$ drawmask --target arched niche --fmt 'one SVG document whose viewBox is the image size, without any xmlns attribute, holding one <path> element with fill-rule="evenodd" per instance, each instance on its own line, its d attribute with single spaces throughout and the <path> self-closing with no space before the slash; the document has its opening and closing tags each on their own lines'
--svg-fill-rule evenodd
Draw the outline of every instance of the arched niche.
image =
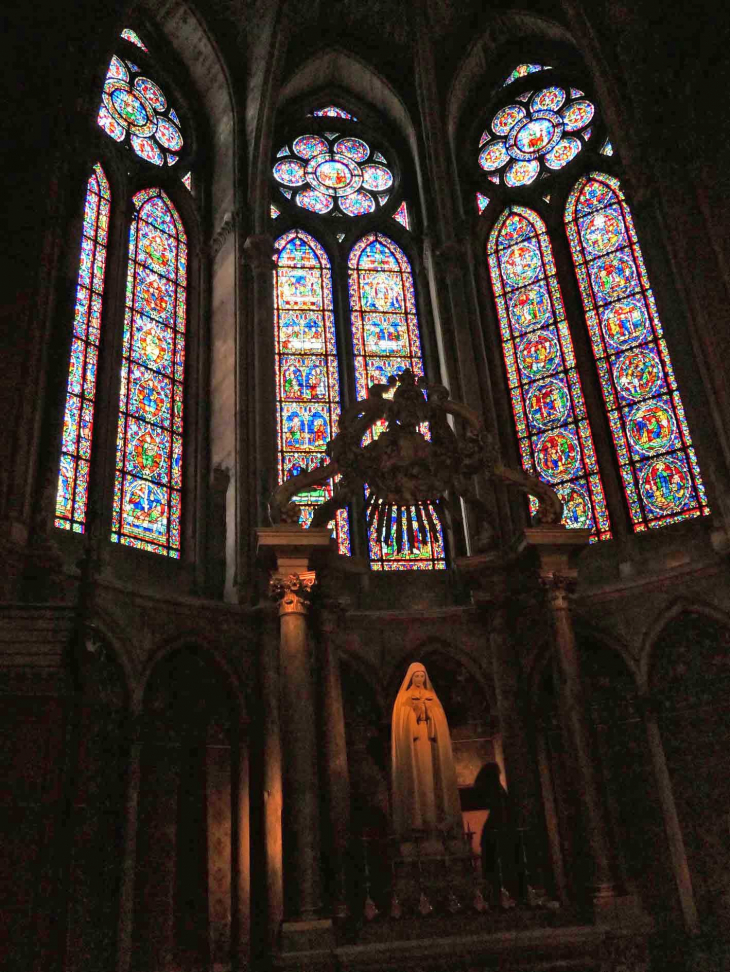
<svg viewBox="0 0 730 972">
<path fill-rule="evenodd" d="M 286 110 L 290 104 L 303 101 L 306 97 L 321 98 L 336 97 L 338 92 L 349 93 L 369 111 L 372 116 L 369 120 L 377 125 L 378 113 L 397 130 L 406 143 L 415 166 L 419 198 L 423 200 L 425 174 L 422 170 L 416 129 L 404 101 L 388 81 L 369 65 L 351 52 L 336 48 L 329 48 L 317 52 L 303 63 L 285 82 L 279 92 L 279 111 Z M 268 158 L 261 162 L 268 165 Z"/>
<path fill-rule="evenodd" d="M 238 819 L 239 791 L 248 784 L 241 776 L 239 752 L 246 746 L 240 735 L 241 713 L 227 675 L 205 651 L 191 645 L 164 654 L 149 674 L 144 694 L 140 724 L 142 750 L 136 862 L 133 945 L 134 960 L 140 968 L 175 968 L 187 970 L 230 961 L 233 948 L 232 914 L 237 896 L 235 890 L 238 835 L 243 822 Z"/>
<path fill-rule="evenodd" d="M 730 626 L 718 612 L 699 608 L 690 608 L 668 618 L 652 643 L 649 667 L 649 691 L 658 713 L 658 722 L 689 866 L 694 894 L 701 920 L 717 919 L 727 926 L 730 910 L 730 815 L 730 666 Z"/>
<path fill-rule="evenodd" d="M 617 877 L 630 893 L 638 893 L 646 911 L 663 925 L 680 919 L 660 805 L 656 797 L 656 786 L 639 699 L 640 683 L 637 669 L 624 647 L 611 642 L 593 632 L 579 633 L 579 646 L 586 703 L 595 740 L 595 757 L 599 771 Z"/>
</svg>

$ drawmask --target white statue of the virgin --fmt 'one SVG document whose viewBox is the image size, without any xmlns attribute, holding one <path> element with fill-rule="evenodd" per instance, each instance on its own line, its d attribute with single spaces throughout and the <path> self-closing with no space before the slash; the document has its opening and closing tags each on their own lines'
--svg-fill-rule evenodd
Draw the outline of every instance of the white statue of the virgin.
<svg viewBox="0 0 730 972">
<path fill-rule="evenodd" d="M 431 684 L 423 663 L 413 663 L 409 667 L 395 701 L 392 718 L 392 784 L 394 833 L 403 840 L 411 839 L 413 830 L 450 830 L 461 836 L 463 826 L 450 735 L 445 712 Z"/>
</svg>

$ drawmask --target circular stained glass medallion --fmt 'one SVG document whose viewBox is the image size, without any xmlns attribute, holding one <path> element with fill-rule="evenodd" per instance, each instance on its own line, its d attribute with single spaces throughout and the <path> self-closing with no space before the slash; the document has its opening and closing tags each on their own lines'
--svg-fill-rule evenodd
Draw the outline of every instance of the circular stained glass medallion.
<svg viewBox="0 0 730 972">
<path fill-rule="evenodd" d="M 351 216 L 358 216 L 367 214 L 375 210 L 375 202 L 372 196 L 363 190 L 359 190 L 351 195 L 345 196 L 339 199 L 339 206 L 344 213 Z"/>
<path fill-rule="evenodd" d="M 166 148 L 171 151 L 179 151 L 183 145 L 183 141 L 182 136 L 177 127 L 165 118 L 158 118 L 156 136 L 157 140 Z"/>
<path fill-rule="evenodd" d="M 542 112 L 520 125 L 515 126 L 510 135 L 507 144 L 508 153 L 521 160 L 529 160 L 540 154 L 547 152 L 560 141 L 562 133 L 562 122 L 558 116 L 551 112 Z"/>
<path fill-rule="evenodd" d="M 393 183 L 393 177 L 389 169 L 380 165 L 367 165 L 362 168 L 363 178 L 363 185 L 368 189 L 379 192 L 388 189 Z"/>
<path fill-rule="evenodd" d="M 517 346 L 517 356 L 520 369 L 523 375 L 530 379 L 539 378 L 551 374 L 558 367 L 560 360 L 559 346 L 556 337 L 544 331 L 539 334 L 526 336 Z"/>
<path fill-rule="evenodd" d="M 286 185 L 293 186 L 298 186 L 306 184 L 305 168 L 304 164 L 298 160 L 294 159 L 288 159 L 278 162 L 273 169 L 273 173 L 276 179 Z"/>
<path fill-rule="evenodd" d="M 578 131 L 587 125 L 593 117 L 595 109 L 592 103 L 587 100 L 581 100 L 571 104 L 561 112 L 566 131 Z"/>
<path fill-rule="evenodd" d="M 308 210 L 319 214 L 323 214 L 328 212 L 332 209 L 333 203 L 332 197 L 314 189 L 307 189 L 297 195 L 296 201 L 299 206 Z"/>
<path fill-rule="evenodd" d="M 508 306 L 511 323 L 515 332 L 522 333 L 547 324 L 552 318 L 552 308 L 545 282 L 540 282 L 522 289 L 508 298 Z"/>
<path fill-rule="evenodd" d="M 677 457 L 662 457 L 649 462 L 640 470 L 639 477 L 641 491 L 644 501 L 654 512 L 663 515 L 684 508 L 691 493 L 691 483 L 688 470 L 685 463 Z"/>
<path fill-rule="evenodd" d="M 149 138 L 143 138 L 132 134 L 130 137 L 130 142 L 135 153 L 140 157 L 153 164 L 161 166 L 164 164 L 164 157 L 163 153 L 157 145 Z"/>
<path fill-rule="evenodd" d="M 148 79 L 143 77 L 137 77 L 134 82 L 134 87 L 139 91 L 156 110 L 163 111 L 166 109 L 167 105 L 166 99 L 161 89 L 155 83 Z"/>
<path fill-rule="evenodd" d="M 663 383 L 663 377 L 660 363 L 654 351 L 646 350 L 637 350 L 627 352 L 614 361 L 614 377 L 619 391 L 624 398 L 637 402 L 657 393 Z"/>
<path fill-rule="evenodd" d="M 506 285 L 511 288 L 519 287 L 531 282 L 541 270 L 541 260 L 537 245 L 533 243 L 519 243 L 507 251 L 501 262 L 502 269 Z"/>
<path fill-rule="evenodd" d="M 556 487 L 556 491 L 564 505 L 562 522 L 569 528 L 591 529 L 594 525 L 591 505 L 586 486 L 571 483 Z"/>
<path fill-rule="evenodd" d="M 509 160 L 510 157 L 507 152 L 503 141 L 498 141 L 488 145 L 479 153 L 479 164 L 485 171 L 492 171 L 500 167 Z"/>
<path fill-rule="evenodd" d="M 632 297 L 615 303 L 601 310 L 601 323 L 604 336 L 609 349 L 613 351 L 622 350 L 642 342 L 649 333 L 649 322 L 643 299 L 639 297 Z"/>
<path fill-rule="evenodd" d="M 580 458 L 579 446 L 575 434 L 564 429 L 544 434 L 535 443 L 535 457 L 539 474 L 550 482 L 558 482 L 570 478 L 578 469 Z"/>
<path fill-rule="evenodd" d="M 663 401 L 652 401 L 637 406 L 631 411 L 627 419 L 627 430 L 630 441 L 637 451 L 645 455 L 665 451 L 672 446 L 676 431 L 676 424 L 671 407 Z"/>
<path fill-rule="evenodd" d="M 623 220 L 617 206 L 593 214 L 580 221 L 581 237 L 586 248 L 588 256 L 596 256 L 612 251 L 625 244 L 626 238 Z"/>
<path fill-rule="evenodd" d="M 638 289 L 638 283 L 635 266 L 632 257 L 625 252 L 611 253 L 590 265 L 590 275 L 597 298 L 601 302 L 607 302 L 626 295 Z"/>
<path fill-rule="evenodd" d="M 534 181 L 538 174 L 539 170 L 539 163 L 536 159 L 529 161 L 517 161 L 512 163 L 506 171 L 504 177 L 505 185 L 512 187 L 517 187 L 530 184 Z"/>
<path fill-rule="evenodd" d="M 516 105 L 511 105 L 502 109 L 497 113 L 492 121 L 492 129 L 498 135 L 506 136 L 517 122 L 526 117 L 526 111 L 522 106 Z"/>
<path fill-rule="evenodd" d="M 578 139 L 571 137 L 565 137 L 554 148 L 545 155 L 545 163 L 550 169 L 557 170 L 563 167 L 575 157 L 580 152 L 582 147 Z"/>
<path fill-rule="evenodd" d="M 336 196 L 349 194 L 355 192 L 362 183 L 362 171 L 358 165 L 350 159 L 344 156 L 334 155 L 328 153 L 312 158 L 306 166 L 306 179 L 313 188 L 327 195 Z"/>
<path fill-rule="evenodd" d="M 556 111 L 561 107 L 565 100 L 566 96 L 565 90 L 558 86 L 551 86 L 536 93 L 533 97 L 530 104 L 532 111 L 549 110 Z"/>
<path fill-rule="evenodd" d="M 339 140 L 334 147 L 334 151 L 340 155 L 344 155 L 356 162 L 362 162 L 367 158 L 370 151 L 369 146 L 361 140 L 353 137 L 348 137 Z"/>
<path fill-rule="evenodd" d="M 305 159 L 310 159 L 329 151 L 329 145 L 325 140 L 317 136 L 311 135 L 304 135 L 296 139 L 293 144 L 293 149 L 296 154 Z"/>
<path fill-rule="evenodd" d="M 556 379 L 550 379 L 538 383 L 532 386 L 527 393 L 525 402 L 528 415 L 533 425 L 539 429 L 545 429 L 561 424 L 567 416 L 570 406 L 570 402 L 567 389 L 563 381 Z"/>
<path fill-rule="evenodd" d="M 103 97 L 104 103 L 112 116 L 133 134 L 144 137 L 152 134 L 156 127 L 156 117 L 152 108 L 139 93 L 131 91 L 124 82 L 110 81 L 105 86 Z"/>
</svg>

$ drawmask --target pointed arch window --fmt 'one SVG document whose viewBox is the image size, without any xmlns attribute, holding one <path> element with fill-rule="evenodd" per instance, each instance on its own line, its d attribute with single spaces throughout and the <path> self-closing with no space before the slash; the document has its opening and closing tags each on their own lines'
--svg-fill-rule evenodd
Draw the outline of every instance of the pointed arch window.
<svg viewBox="0 0 730 972">
<path fill-rule="evenodd" d="M 349 258 L 349 291 L 357 399 L 366 399 L 369 385 L 385 383 L 391 375 L 396 375 L 409 367 L 417 378 L 424 374 L 420 331 L 411 266 L 404 252 L 388 236 L 375 232 L 364 235 L 353 248 Z M 396 527 L 391 528 L 391 544 L 385 545 L 377 537 L 375 523 L 369 531 L 369 545 L 371 568 L 378 570 L 442 569 L 446 566 L 442 528 L 434 515 L 436 531 L 427 528 L 428 542 L 420 542 L 418 523 L 414 520 L 415 545 L 409 549 L 396 550 Z M 373 430 L 375 437 L 380 433 L 377 425 Z M 404 522 L 402 531 L 405 538 L 407 531 Z"/>
<path fill-rule="evenodd" d="M 110 204 L 111 200 L 108 182 L 101 166 L 96 162 L 87 184 L 83 222 L 83 230 L 64 421 L 56 503 L 56 527 L 80 533 L 85 531 L 95 398 Z"/>
<path fill-rule="evenodd" d="M 325 445 L 335 432 L 340 411 L 340 391 L 330 261 L 322 246 L 308 233 L 294 228 L 275 242 L 276 266 L 274 273 L 278 457 L 279 483 L 299 473 L 318 467 L 325 461 Z M 298 496 L 295 501 L 302 507 L 302 524 L 308 527 L 316 507 L 333 495 L 330 481 Z M 351 554 L 348 510 L 338 510 L 335 521 L 335 531 L 339 554 Z"/>
<path fill-rule="evenodd" d="M 137 193 L 133 198 L 135 211 L 131 224 L 123 346 L 123 355 L 111 540 L 131 546 L 179 559 L 180 547 L 183 429 L 183 386 L 187 292 L 187 244 L 185 231 L 175 207 L 162 189 L 152 188 Z"/>
<path fill-rule="evenodd" d="M 490 235 L 488 246 L 489 267 L 500 324 L 503 352 L 523 469 L 554 487 L 564 504 L 563 522 L 568 526 L 591 529 L 593 539 L 610 539 L 611 529 L 573 347 L 545 224 L 534 211 L 513 205 L 505 210 Z M 536 512 L 536 502 L 531 499 L 532 513 Z"/>
<path fill-rule="evenodd" d="M 596 172 L 580 178 L 567 201 L 565 220 L 592 345 L 634 530 L 641 531 L 710 512 L 661 324 L 630 211 L 617 178 Z"/>
</svg>

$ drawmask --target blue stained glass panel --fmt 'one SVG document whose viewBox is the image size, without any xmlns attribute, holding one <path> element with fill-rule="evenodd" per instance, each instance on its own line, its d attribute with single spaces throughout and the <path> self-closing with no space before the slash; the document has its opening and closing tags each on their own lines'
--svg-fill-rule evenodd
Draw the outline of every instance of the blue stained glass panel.
<svg viewBox="0 0 730 972">
<path fill-rule="evenodd" d="M 637 532 L 709 513 L 704 488 L 650 284 L 643 261 L 629 206 L 617 179 L 599 172 L 580 178 L 568 200 L 565 217 L 567 233 L 576 270 L 590 336 L 630 514 Z"/>
<path fill-rule="evenodd" d="M 91 452 L 98 355 L 110 201 L 109 184 L 101 167 L 97 162 L 88 181 L 84 209 L 82 239 L 64 417 L 54 522 L 56 527 L 83 534 L 85 528 L 88 495 L 89 463 Z"/>
<path fill-rule="evenodd" d="M 420 331 L 411 266 L 404 252 L 389 238 L 379 233 L 370 233 L 361 238 L 352 249 L 348 260 L 350 306 L 357 398 L 365 399 L 370 385 L 387 383 L 388 378 L 410 368 L 416 376 L 424 375 Z M 416 541 L 413 548 L 407 546 L 405 521 L 403 527 L 404 545 L 399 554 L 395 545 L 396 530 L 394 525 L 390 545 L 386 545 L 378 538 L 375 524 L 369 531 L 370 562 L 372 570 L 445 569 L 444 534 L 435 514 L 436 536 L 429 529 L 426 543 L 422 543 L 415 526 Z M 376 425 L 368 435 L 376 437 L 383 429 Z"/>
<path fill-rule="evenodd" d="M 330 261 L 324 249 L 312 236 L 300 230 L 292 230 L 275 241 L 276 265 L 274 280 L 278 451 L 279 481 L 284 482 L 292 476 L 326 463 L 325 447 L 328 441 L 336 431 L 340 410 L 339 374 L 334 319 Z M 301 525 L 306 526 L 311 522 L 315 507 L 333 496 L 333 483 L 329 481 L 294 497 L 302 509 Z M 333 525 L 339 554 L 350 555 L 349 510 L 343 509 L 337 512 Z"/>
<path fill-rule="evenodd" d="M 563 522 L 567 527 L 591 529 L 593 539 L 611 538 L 610 523 L 585 406 L 552 253 L 545 225 L 535 212 L 513 205 L 499 218 L 488 240 L 489 267 L 499 319 L 504 357 L 523 469 L 553 486 L 564 504 Z M 534 513 L 538 505 L 531 498 L 531 508 Z"/>
<path fill-rule="evenodd" d="M 182 474 L 182 418 L 187 261 L 187 241 L 181 221 L 169 198 L 159 189 L 146 189 L 133 197 L 135 211 L 131 225 L 115 479 L 112 520 L 112 541 L 179 559 Z"/>
</svg>

